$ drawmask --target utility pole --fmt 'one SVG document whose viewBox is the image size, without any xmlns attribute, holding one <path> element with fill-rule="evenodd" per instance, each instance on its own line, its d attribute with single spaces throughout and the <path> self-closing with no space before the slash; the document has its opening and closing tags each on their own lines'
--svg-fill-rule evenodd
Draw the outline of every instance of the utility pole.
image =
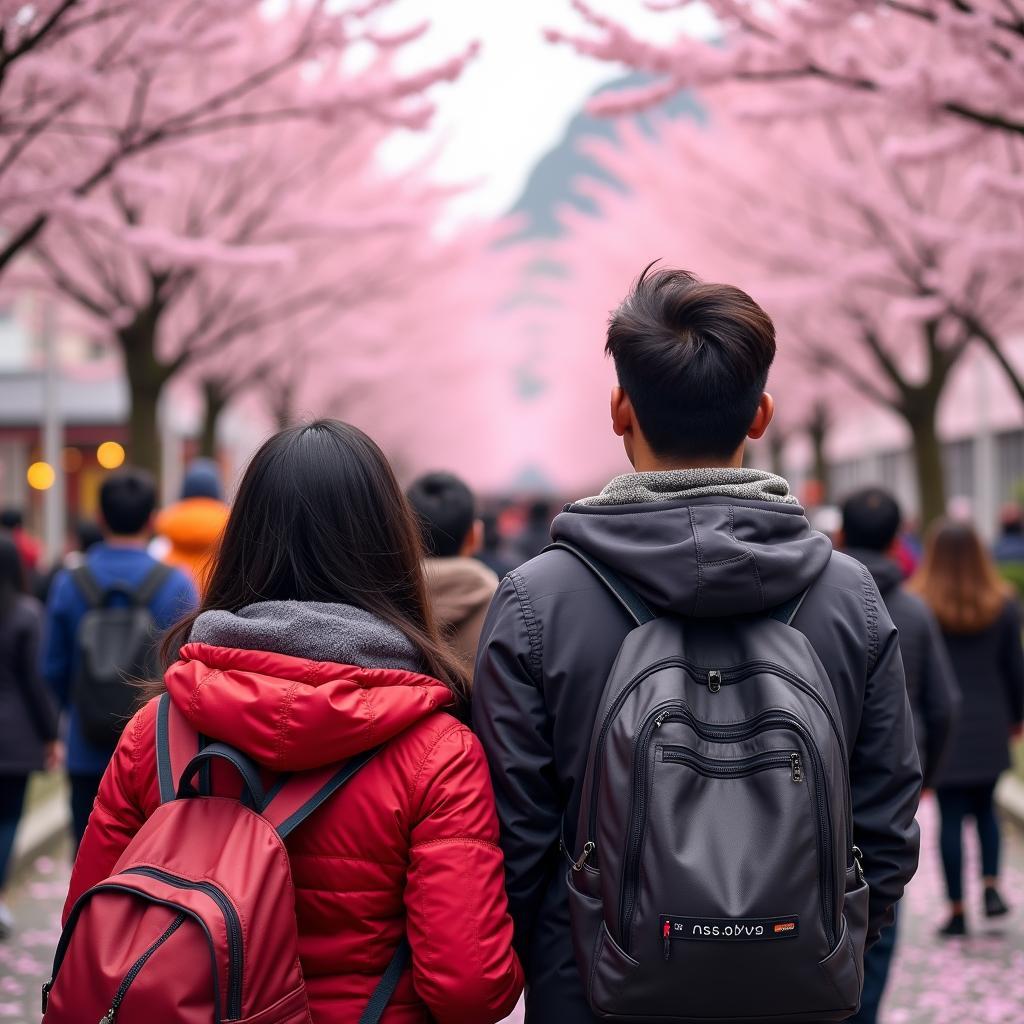
<svg viewBox="0 0 1024 1024">
<path fill-rule="evenodd" d="M 54 471 L 54 482 L 43 494 L 44 528 L 43 533 L 45 557 L 47 566 L 53 565 L 62 557 L 65 543 L 65 480 L 62 454 L 64 446 L 64 426 L 60 392 L 60 372 L 55 308 L 51 299 L 42 297 L 39 320 L 41 345 L 43 357 L 43 458 Z"/>
</svg>

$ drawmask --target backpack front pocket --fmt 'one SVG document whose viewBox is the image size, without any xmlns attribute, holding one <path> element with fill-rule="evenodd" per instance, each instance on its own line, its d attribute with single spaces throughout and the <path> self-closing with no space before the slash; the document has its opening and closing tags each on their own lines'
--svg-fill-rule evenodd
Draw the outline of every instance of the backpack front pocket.
<svg viewBox="0 0 1024 1024">
<path fill-rule="evenodd" d="M 617 1007 L 615 987 L 603 983 L 616 976 L 627 991 L 643 987 L 661 994 L 640 1012 L 653 1015 L 678 1016 L 721 1016 L 726 1003 L 735 1017 L 757 1017 L 767 996 L 773 1006 L 791 1005 L 795 1013 L 807 1002 L 809 988 L 826 988 L 815 1002 L 825 1009 L 836 995 L 814 967 L 836 946 L 833 845 L 826 787 L 818 752 L 804 731 L 787 714 L 767 714 L 750 723 L 708 728 L 693 720 L 684 707 L 661 712 L 642 733 L 635 754 L 617 914 L 618 929 L 609 932 L 600 950 L 593 1002 L 614 1014 L 627 1014 L 628 1007 Z M 628 986 L 624 975 L 650 975 L 652 985 Z M 759 981 L 739 987 L 724 984 L 732 975 Z M 711 992 L 715 999 L 703 1007 L 701 993 Z M 724 988 L 708 984 L 709 978 L 721 976 Z"/>
</svg>

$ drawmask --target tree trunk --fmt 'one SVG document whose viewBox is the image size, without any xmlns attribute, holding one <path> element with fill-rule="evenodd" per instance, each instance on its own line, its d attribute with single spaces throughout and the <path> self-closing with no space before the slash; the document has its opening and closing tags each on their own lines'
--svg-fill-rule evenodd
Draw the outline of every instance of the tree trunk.
<svg viewBox="0 0 1024 1024">
<path fill-rule="evenodd" d="M 786 477 L 785 453 L 787 438 L 781 429 L 775 429 L 769 433 L 768 441 L 769 457 L 771 472 L 780 477 Z"/>
<path fill-rule="evenodd" d="M 161 439 L 158 419 L 159 397 L 168 378 L 167 369 L 157 361 L 155 354 L 158 317 L 141 312 L 132 323 L 118 331 L 117 338 L 122 350 L 130 397 L 128 458 L 133 465 L 150 471 L 159 481 L 161 466 Z"/>
<path fill-rule="evenodd" d="M 827 407 L 822 403 L 816 403 L 806 426 L 813 453 L 813 473 L 818 486 L 819 499 L 822 504 L 828 504 L 831 498 L 830 467 L 826 450 L 826 445 L 830 423 Z"/>
<path fill-rule="evenodd" d="M 148 470 L 159 481 L 162 461 L 161 441 L 158 419 L 159 399 L 162 385 L 152 386 L 150 382 L 140 383 L 130 381 L 131 405 L 129 429 L 128 457 L 132 465 Z"/>
<path fill-rule="evenodd" d="M 222 414 L 229 403 L 229 398 L 223 386 L 216 379 L 206 379 L 201 383 L 205 402 L 203 420 L 199 440 L 199 454 L 209 458 L 216 458 L 217 452 L 217 425 Z"/>
<path fill-rule="evenodd" d="M 920 513 L 920 526 L 923 531 L 933 522 L 944 515 L 946 507 L 945 474 L 941 444 L 936 427 L 936 402 L 925 408 L 909 412 L 906 417 L 912 433 L 912 446 L 918 490 Z"/>
</svg>

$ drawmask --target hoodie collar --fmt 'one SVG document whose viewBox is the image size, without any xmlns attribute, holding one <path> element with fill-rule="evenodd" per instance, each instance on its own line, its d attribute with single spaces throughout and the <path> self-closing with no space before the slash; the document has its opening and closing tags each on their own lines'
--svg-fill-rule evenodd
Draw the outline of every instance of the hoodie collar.
<svg viewBox="0 0 1024 1024">
<path fill-rule="evenodd" d="M 251 605 L 237 613 L 213 612 L 201 614 L 178 660 L 164 675 L 171 697 L 198 732 L 241 749 L 265 766 L 277 771 L 299 771 L 341 761 L 389 740 L 420 720 L 453 703 L 453 694 L 443 683 L 423 674 L 411 643 L 399 631 L 375 617 L 350 606 L 297 602 L 268 602 Z"/>
<path fill-rule="evenodd" d="M 811 528 L 800 505 L 783 501 L 754 500 L 716 494 L 617 504 L 572 504 L 553 521 L 552 538 L 574 544 L 609 566 L 653 608 L 680 616 L 717 618 L 768 612 L 800 594 L 816 580 L 832 556 L 829 538 Z"/>
<path fill-rule="evenodd" d="M 421 671 L 422 664 L 414 645 L 400 630 L 363 609 L 339 603 L 286 601 L 256 602 L 235 612 L 215 610 L 202 613 L 196 620 L 189 637 L 189 641 L 220 647 L 271 652 L 314 661 L 373 668 L 388 668 Z"/>
<path fill-rule="evenodd" d="M 669 500 L 676 501 L 690 498 L 717 496 L 782 503 L 796 505 L 798 500 L 790 493 L 788 482 L 780 476 L 757 469 L 716 467 L 680 470 L 635 472 L 614 477 L 598 495 L 582 499 L 574 504 L 589 506 L 636 504 Z"/>
</svg>

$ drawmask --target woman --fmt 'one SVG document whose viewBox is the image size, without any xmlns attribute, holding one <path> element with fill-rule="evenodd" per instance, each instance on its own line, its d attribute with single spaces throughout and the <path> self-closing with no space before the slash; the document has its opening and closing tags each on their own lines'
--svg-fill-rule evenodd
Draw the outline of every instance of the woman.
<svg viewBox="0 0 1024 1024">
<path fill-rule="evenodd" d="M 992 802 L 998 776 L 1010 766 L 1009 739 L 1020 732 L 1024 709 L 1024 657 L 1022 653 L 1020 609 L 1008 586 L 1001 581 L 992 561 L 971 525 L 946 522 L 938 524 L 928 538 L 923 564 L 910 586 L 929 604 L 939 621 L 963 696 L 959 720 L 955 726 L 943 764 L 938 773 L 936 790 L 941 814 L 940 844 L 951 914 L 940 934 L 951 936 L 966 934 L 962 881 L 962 825 L 965 817 L 973 816 L 981 844 L 985 916 L 998 917 L 1009 912 L 998 888 L 1000 841 L 999 825 Z"/>
<path fill-rule="evenodd" d="M 36 600 L 24 594 L 24 572 L 17 545 L 9 534 L 0 534 L 0 938 L 9 938 L 15 923 L 4 896 L 4 885 L 30 773 L 59 762 L 56 714 L 38 672 L 38 654 L 43 610 Z"/>
<path fill-rule="evenodd" d="M 483 752 L 470 731 L 453 716 L 463 712 L 468 686 L 456 659 L 441 639 L 426 601 L 418 528 L 385 457 L 367 435 L 341 422 L 325 420 L 283 431 L 266 442 L 253 458 L 239 489 L 201 607 L 173 630 L 165 643 L 166 686 L 173 701 L 203 735 L 239 747 L 272 773 L 327 765 L 384 743 L 380 753 L 287 840 L 295 885 L 300 955 L 314 1023 L 357 1021 L 404 934 L 412 947 L 412 970 L 405 973 L 383 1020 L 389 1024 L 498 1021 L 511 1011 L 522 988 L 522 972 L 512 949 L 493 796 Z M 154 746 L 155 701 L 150 701 L 127 727 L 106 775 L 75 865 L 65 916 L 78 896 L 109 874 L 120 853 L 159 802 Z"/>
</svg>

